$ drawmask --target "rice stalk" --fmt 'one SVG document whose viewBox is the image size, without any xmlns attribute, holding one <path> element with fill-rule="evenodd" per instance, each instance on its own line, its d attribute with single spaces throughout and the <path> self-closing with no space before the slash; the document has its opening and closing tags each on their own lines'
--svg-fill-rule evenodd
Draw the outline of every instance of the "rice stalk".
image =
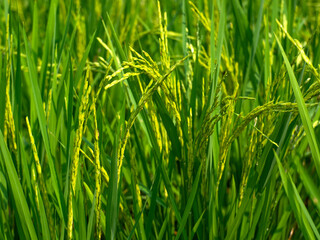
<svg viewBox="0 0 320 240">
<path fill-rule="evenodd" d="M 304 51 L 303 48 L 302 44 L 297 40 L 292 38 L 288 32 L 287 31 L 285 27 L 277 20 L 276 20 L 278 25 L 283 31 L 284 33 L 291 42 L 298 50 L 300 54 L 304 61 L 310 69 L 312 73 L 316 78 L 319 82 L 320 81 L 320 77 L 318 72 L 316 68 L 313 65 L 311 61 Z"/>
<path fill-rule="evenodd" d="M 31 181 L 35 195 L 35 200 L 34 198 L 36 205 L 37 210 L 40 214 L 40 210 L 39 195 L 40 195 L 38 181 L 37 183 L 36 171 L 33 163 L 31 166 Z"/>
<path fill-rule="evenodd" d="M 50 234 L 51 239 L 55 239 L 55 232 L 54 221 L 52 218 L 52 213 L 51 208 L 49 204 L 49 200 L 45 181 L 42 173 L 42 169 L 38 155 L 37 149 L 35 143 L 32 133 L 32 132 L 28 117 L 26 117 L 26 122 L 29 134 L 29 136 L 33 153 L 36 168 L 40 184 L 40 188 L 41 194 L 43 197 L 43 201 L 45 208 L 47 218 L 49 226 Z M 35 173 L 32 172 L 34 180 L 36 180 Z M 35 185 L 35 192 L 37 196 L 37 185 Z M 37 205 L 39 208 L 39 199 L 35 200 L 38 202 Z"/>
<path fill-rule="evenodd" d="M 236 101 L 235 100 L 237 96 L 238 92 L 239 86 L 237 78 L 238 77 L 237 64 L 234 68 L 231 62 L 226 59 L 226 67 L 231 76 L 229 77 L 231 86 L 229 86 L 227 81 L 223 82 L 222 87 L 223 93 L 225 96 L 222 100 L 221 107 L 221 111 L 223 108 L 225 112 L 222 117 L 221 121 L 220 136 L 219 135 L 220 141 L 219 152 L 218 173 L 217 178 L 216 193 L 218 193 L 219 184 L 223 174 L 228 151 L 229 151 L 228 144 L 228 139 L 230 135 L 230 130 L 232 125 L 235 108 Z M 228 78 L 225 79 L 228 80 Z"/>
<path fill-rule="evenodd" d="M 100 172 L 102 179 L 100 180 L 104 180 L 107 185 L 108 185 L 109 181 L 109 176 L 107 172 L 104 167 L 100 165 Z M 96 169 L 96 162 L 91 159 L 84 151 L 80 148 L 81 155 L 82 153 L 84 157 L 89 160 L 89 161 Z M 95 153 L 91 148 L 87 149 L 90 151 L 93 157 L 94 159 L 95 157 Z"/>
<path fill-rule="evenodd" d="M 239 202 L 238 206 L 240 207 L 243 199 L 244 191 L 245 188 L 247 184 L 249 173 L 251 169 L 254 158 L 255 157 L 256 149 L 258 142 L 257 135 L 257 131 L 253 130 L 252 129 L 250 137 L 249 146 L 248 150 L 245 155 L 246 155 L 243 168 L 242 174 L 242 178 L 240 188 L 240 193 Z M 256 161 L 258 161 L 257 158 Z"/>
<path fill-rule="evenodd" d="M 12 110 L 11 102 L 10 98 L 11 72 L 11 66 L 12 58 L 11 60 L 13 45 L 13 38 L 12 33 L 9 38 L 9 15 L 8 18 L 8 23 L 6 27 L 6 40 L 7 38 L 6 45 L 6 78 L 5 99 L 5 115 L 4 134 L 5 141 L 7 138 L 10 145 L 10 149 L 14 152 L 18 149 L 17 148 L 15 133 L 15 127 Z M 19 170 L 19 165 L 18 168 Z"/>
<path fill-rule="evenodd" d="M 248 125 L 251 121 L 262 114 L 265 114 L 275 112 L 296 112 L 298 111 L 296 103 L 283 102 L 273 103 L 272 101 L 261 106 L 259 106 L 254 109 L 247 114 L 238 125 L 234 128 L 233 133 L 229 138 L 228 141 L 228 145 L 232 143 Z"/>
<path fill-rule="evenodd" d="M 181 144 L 181 148 L 184 149 L 184 141 L 181 124 L 181 118 L 180 113 L 178 109 L 181 104 L 181 99 L 178 99 L 177 86 L 177 80 L 174 76 L 169 75 L 166 81 L 163 82 L 160 86 L 164 94 L 165 98 L 165 103 L 168 110 L 172 112 L 175 117 L 176 121 L 176 128 L 177 126 L 179 140 Z M 159 45 L 160 53 L 160 57 L 162 72 L 167 72 L 170 68 L 170 58 L 168 45 L 167 22 L 167 13 L 165 12 L 162 20 L 162 16 L 160 3 L 158 0 L 158 12 L 159 20 L 160 34 Z M 181 159 L 185 159 L 185 151 L 182 151 Z M 177 105 L 178 102 L 180 105 L 178 106 Z"/>
<path fill-rule="evenodd" d="M 91 87 L 88 82 L 90 72 L 90 68 L 87 68 L 86 76 L 84 82 L 83 94 L 81 98 L 81 101 L 79 109 L 78 127 L 76 131 L 73 149 L 73 154 L 72 159 L 70 179 L 70 183 L 68 199 L 68 216 L 67 231 L 67 235 L 68 239 L 72 239 L 73 221 L 73 207 L 72 205 L 73 197 L 75 194 L 75 190 L 78 170 L 79 164 L 79 156 L 83 133 L 85 127 L 84 124 L 87 116 L 89 97 L 91 91 Z"/>
<path fill-rule="evenodd" d="M 200 21 L 208 32 L 211 32 L 211 23 L 210 19 L 201 12 L 192 1 L 189 1 L 190 7 L 191 5 L 191 10 L 197 15 Z M 217 21 L 218 23 L 218 20 Z"/>
<path fill-rule="evenodd" d="M 120 172 L 121 170 L 125 147 L 130 135 L 130 130 L 134 123 L 138 115 L 144 107 L 145 105 L 150 99 L 153 94 L 163 82 L 175 69 L 178 66 L 185 60 L 190 56 L 187 56 L 182 59 L 178 61 L 175 65 L 173 65 L 167 73 L 160 78 L 158 79 L 154 79 L 156 83 L 152 84 L 152 82 L 147 86 L 146 91 L 141 97 L 138 104 L 136 109 L 132 112 L 126 124 L 126 125 L 120 145 L 118 152 L 118 160 L 119 158 L 118 167 L 118 182 L 119 184 L 120 176 Z"/>
<path fill-rule="evenodd" d="M 96 203 L 95 209 L 96 217 L 96 230 L 95 234 L 97 239 L 101 239 L 101 225 L 100 221 L 101 201 L 101 171 L 100 160 L 99 139 L 99 133 L 97 123 L 96 112 L 96 108 L 94 104 L 93 106 L 94 126 L 95 127 L 94 138 L 95 159 L 95 183 Z"/>
</svg>

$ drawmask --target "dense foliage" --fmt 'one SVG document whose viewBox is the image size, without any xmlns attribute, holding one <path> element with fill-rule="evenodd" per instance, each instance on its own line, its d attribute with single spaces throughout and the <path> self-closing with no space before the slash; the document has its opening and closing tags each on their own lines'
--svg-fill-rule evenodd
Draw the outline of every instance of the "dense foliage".
<svg viewBox="0 0 320 240">
<path fill-rule="evenodd" d="M 320 84 L 319 66 L 320 62 L 320 4 L 315 0 L 298 1 L 294 0 L 213 0 L 145 1 L 131 0 L 106 1 L 54 0 L 2 0 L 0 7 L 0 239 L 261 239 L 319 239 L 320 219 L 320 154 L 319 150 Z"/>
</svg>

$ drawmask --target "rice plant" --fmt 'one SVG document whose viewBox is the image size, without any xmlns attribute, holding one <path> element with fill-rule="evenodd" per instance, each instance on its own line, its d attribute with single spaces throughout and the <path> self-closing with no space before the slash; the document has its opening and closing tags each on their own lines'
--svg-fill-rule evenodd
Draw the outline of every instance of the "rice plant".
<svg viewBox="0 0 320 240">
<path fill-rule="evenodd" d="M 151 1 L 124 0 L 114 1 L 3 0 L 0 4 L 0 218 L 0 239 L 273 239 L 320 239 L 320 129 L 319 125 L 320 109 L 320 35 L 319 28 L 320 4 L 316 1 L 272 0 L 250 1 L 245 0 Z"/>
</svg>

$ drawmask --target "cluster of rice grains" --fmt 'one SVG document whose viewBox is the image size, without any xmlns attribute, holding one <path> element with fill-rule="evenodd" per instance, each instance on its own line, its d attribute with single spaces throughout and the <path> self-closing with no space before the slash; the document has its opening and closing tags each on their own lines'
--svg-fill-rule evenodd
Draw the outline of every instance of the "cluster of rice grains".
<svg viewBox="0 0 320 240">
<path fill-rule="evenodd" d="M 89 105 L 88 107 L 90 93 L 91 91 L 91 87 L 89 83 L 90 68 L 88 66 L 86 76 L 84 82 L 83 93 L 81 99 L 79 111 L 78 122 L 78 128 L 77 128 L 74 142 L 71 169 L 70 182 L 68 202 L 68 221 L 67 225 L 68 233 L 67 235 L 70 240 L 72 238 L 73 220 L 73 198 L 76 193 L 76 187 L 77 177 L 79 165 L 79 157 L 82 138 L 84 132 L 86 120 L 88 116 L 88 111 Z"/>
<path fill-rule="evenodd" d="M 11 67 L 13 51 L 13 38 L 12 34 L 9 33 L 9 14 L 6 29 L 6 72 L 5 105 L 5 117 L 4 136 L 5 140 L 8 140 L 10 147 L 10 148 L 13 152 L 17 150 L 16 138 L 15 133 L 15 126 L 13 118 L 12 107 L 10 98 L 10 94 L 11 78 L 12 78 L 11 73 L 12 70 Z"/>
</svg>

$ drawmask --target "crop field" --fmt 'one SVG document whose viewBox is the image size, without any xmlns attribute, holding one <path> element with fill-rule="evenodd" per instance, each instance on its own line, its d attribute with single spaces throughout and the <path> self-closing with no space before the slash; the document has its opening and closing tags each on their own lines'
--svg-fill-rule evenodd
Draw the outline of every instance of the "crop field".
<svg viewBox="0 0 320 240">
<path fill-rule="evenodd" d="M 108 239 L 174 239 L 243 240 L 320 239 L 320 19 L 320 3 L 316 0 L 160 0 L 1 0 L 0 5 L 0 239 Z"/>
</svg>

